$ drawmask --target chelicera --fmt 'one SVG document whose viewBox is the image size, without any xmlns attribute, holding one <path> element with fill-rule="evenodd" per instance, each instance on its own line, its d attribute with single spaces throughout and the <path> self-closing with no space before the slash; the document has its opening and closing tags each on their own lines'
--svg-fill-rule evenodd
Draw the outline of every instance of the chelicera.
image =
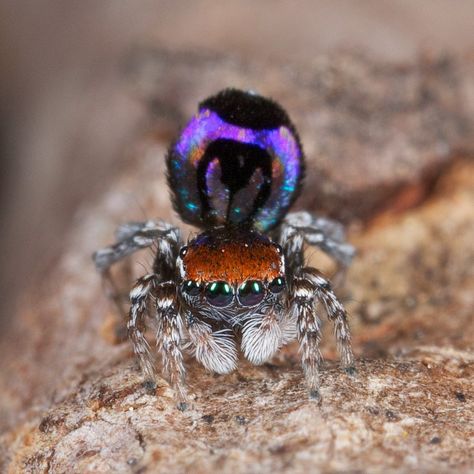
<svg viewBox="0 0 474 474">
<path fill-rule="evenodd" d="M 261 364 L 271 359 L 282 346 L 296 338 L 299 342 L 303 370 L 311 397 L 318 397 L 321 327 L 319 313 L 321 305 L 333 323 L 343 366 L 349 372 L 353 371 L 354 363 L 346 312 L 327 280 L 319 271 L 305 264 L 303 243 L 317 246 L 336 260 L 342 269 L 348 266 L 354 254 L 354 248 L 346 242 L 342 226 L 337 222 L 305 212 L 287 213 L 300 191 L 304 175 L 304 156 L 298 135 L 286 112 L 275 102 L 253 93 L 228 88 L 202 102 L 197 113 L 184 128 L 167 155 L 168 182 L 174 207 L 183 221 L 200 229 L 199 235 L 184 243 L 179 229 L 163 221 L 132 222 L 119 227 L 115 244 L 94 253 L 95 265 L 105 274 L 112 264 L 140 249 L 155 246 L 156 253 L 150 273 L 138 279 L 130 293 L 130 310 L 127 328 L 134 350 L 148 379 L 153 381 L 156 376 L 155 357 L 145 336 L 147 319 L 153 320 L 156 327 L 157 350 L 160 355 L 164 372 L 176 392 L 180 407 L 185 408 L 188 399 L 183 354 L 188 350 L 210 371 L 227 374 L 236 368 L 239 350 L 252 364 Z"/>
</svg>

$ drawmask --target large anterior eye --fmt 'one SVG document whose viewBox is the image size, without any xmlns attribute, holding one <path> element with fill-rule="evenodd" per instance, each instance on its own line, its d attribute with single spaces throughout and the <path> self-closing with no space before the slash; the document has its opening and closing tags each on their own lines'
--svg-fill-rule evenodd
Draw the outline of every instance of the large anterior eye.
<svg viewBox="0 0 474 474">
<path fill-rule="evenodd" d="M 264 288 L 263 284 L 259 281 L 252 280 L 248 280 L 241 285 L 238 290 L 238 298 L 240 303 L 244 306 L 254 306 L 261 302 L 264 296 Z"/>
<path fill-rule="evenodd" d="M 234 296 L 232 288 L 227 282 L 220 281 L 210 283 L 206 286 L 205 295 L 208 302 L 212 305 L 218 307 L 224 307 L 229 305 L 232 301 Z"/>
<path fill-rule="evenodd" d="M 273 293 L 280 293 L 285 287 L 285 281 L 283 277 L 276 277 L 268 286 L 269 290 Z"/>
<path fill-rule="evenodd" d="M 200 287 L 195 281 L 189 280 L 183 283 L 182 287 L 182 291 L 190 296 L 198 296 L 200 292 Z"/>
</svg>

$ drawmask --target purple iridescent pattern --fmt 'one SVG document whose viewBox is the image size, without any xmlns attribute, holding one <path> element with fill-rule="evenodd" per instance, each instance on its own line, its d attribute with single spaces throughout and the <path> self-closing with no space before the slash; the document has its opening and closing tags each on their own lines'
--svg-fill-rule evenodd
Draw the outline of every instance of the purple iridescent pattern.
<svg viewBox="0 0 474 474">
<path fill-rule="evenodd" d="M 271 191 L 269 197 L 253 218 L 253 224 L 259 231 L 265 231 L 275 226 L 288 210 L 302 175 L 302 153 L 297 140 L 289 128 L 282 126 L 271 130 L 265 129 L 256 130 L 227 123 L 214 112 L 208 109 L 202 109 L 186 126 L 171 153 L 169 171 L 177 188 L 172 190 L 175 194 L 181 214 L 184 220 L 199 226 L 202 224 L 202 205 L 197 187 L 197 170 L 199 162 L 211 142 L 218 139 L 225 139 L 258 146 L 267 152 L 271 157 L 272 177 Z M 248 202 L 262 184 L 256 175 L 249 185 L 252 189 L 245 189 L 232 203 L 231 214 L 226 214 L 218 205 L 219 200 L 226 201 L 228 197 L 228 192 L 219 180 L 220 168 L 218 161 L 212 161 L 206 172 L 206 182 L 210 193 L 215 193 L 209 198 L 214 204 L 212 210 L 217 221 L 223 223 L 227 220 L 237 223 L 245 219 L 249 214 L 251 207 Z"/>
</svg>

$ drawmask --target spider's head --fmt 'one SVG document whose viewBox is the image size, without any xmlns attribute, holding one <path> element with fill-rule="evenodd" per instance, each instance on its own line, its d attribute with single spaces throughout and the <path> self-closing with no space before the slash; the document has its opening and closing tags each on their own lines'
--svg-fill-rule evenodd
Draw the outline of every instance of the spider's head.
<svg viewBox="0 0 474 474">
<path fill-rule="evenodd" d="M 220 227 L 204 232 L 181 249 L 178 264 L 181 280 L 181 294 L 188 303 L 198 305 L 207 304 L 216 308 L 225 308 L 231 306 L 249 308 L 257 306 L 267 297 L 281 293 L 285 288 L 285 272 L 284 257 L 281 247 L 273 242 L 267 237 L 255 231 L 239 228 Z"/>
</svg>

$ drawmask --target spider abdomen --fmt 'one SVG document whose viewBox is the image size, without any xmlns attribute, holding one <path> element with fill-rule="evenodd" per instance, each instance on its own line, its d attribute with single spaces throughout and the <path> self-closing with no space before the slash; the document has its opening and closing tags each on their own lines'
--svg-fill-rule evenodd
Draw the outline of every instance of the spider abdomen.
<svg viewBox="0 0 474 474">
<path fill-rule="evenodd" d="M 252 93 L 231 89 L 227 89 L 201 103 L 198 112 L 184 128 L 179 138 L 171 148 L 167 157 L 168 179 L 175 208 L 185 222 L 204 228 L 225 224 L 247 224 L 262 232 L 268 231 L 280 222 L 297 196 L 304 170 L 303 154 L 298 136 L 286 112 L 275 102 Z"/>
</svg>

